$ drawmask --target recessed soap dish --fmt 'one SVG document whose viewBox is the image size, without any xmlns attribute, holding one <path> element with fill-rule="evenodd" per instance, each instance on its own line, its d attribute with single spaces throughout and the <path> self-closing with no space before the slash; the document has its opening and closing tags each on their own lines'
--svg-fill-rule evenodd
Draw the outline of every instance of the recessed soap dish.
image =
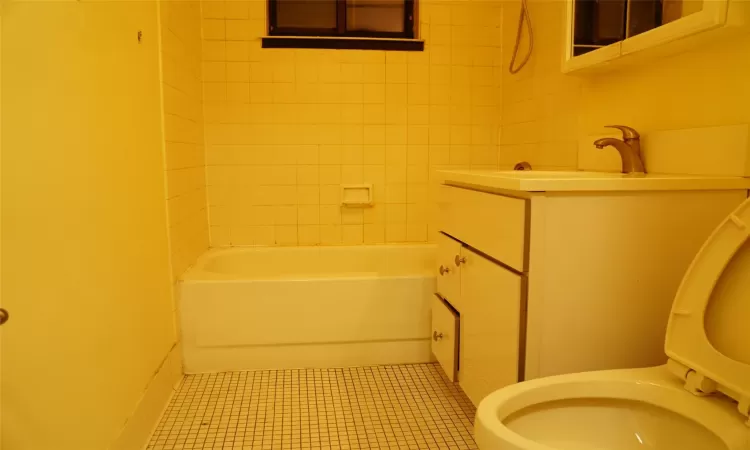
<svg viewBox="0 0 750 450">
<path fill-rule="evenodd" d="M 372 184 L 347 184 L 345 185 L 341 185 L 341 204 L 345 207 L 367 207 L 372 206 Z"/>
</svg>

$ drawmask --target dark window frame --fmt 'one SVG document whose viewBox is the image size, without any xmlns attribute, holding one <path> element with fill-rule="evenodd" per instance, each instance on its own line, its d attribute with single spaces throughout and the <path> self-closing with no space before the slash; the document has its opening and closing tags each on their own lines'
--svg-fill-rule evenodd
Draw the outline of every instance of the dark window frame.
<svg viewBox="0 0 750 450">
<path fill-rule="evenodd" d="M 268 0 L 268 32 L 269 36 L 310 37 L 322 37 L 329 38 L 333 37 L 344 38 L 378 38 L 411 40 L 415 39 L 415 0 L 404 0 L 404 32 L 362 31 L 347 31 L 346 27 L 347 11 L 346 0 L 336 0 L 336 28 L 326 29 L 277 27 L 277 2 L 280 0 Z"/>
</svg>

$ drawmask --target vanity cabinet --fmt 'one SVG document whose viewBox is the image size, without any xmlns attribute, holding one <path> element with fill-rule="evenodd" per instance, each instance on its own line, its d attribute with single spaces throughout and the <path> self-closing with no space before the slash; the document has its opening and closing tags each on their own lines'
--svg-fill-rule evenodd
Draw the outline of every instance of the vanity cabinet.
<svg viewBox="0 0 750 450">
<path fill-rule="evenodd" d="M 526 281 L 523 271 L 526 266 L 526 228 L 527 200 L 441 186 L 440 214 L 442 232 L 438 235 L 437 282 L 437 296 L 450 306 L 460 318 L 459 336 L 455 363 L 443 359 L 451 353 L 432 350 L 443 367 L 456 367 L 456 373 L 445 372 L 453 381 L 457 378 L 463 390 L 475 404 L 498 387 L 514 383 L 523 378 L 518 362 L 523 340 L 521 315 L 525 314 L 525 296 L 523 292 Z M 440 304 L 433 304 L 433 330 L 440 329 Z M 440 347 L 441 341 L 435 339 L 442 331 L 433 332 L 433 347 Z M 481 221 L 464 219 L 481 216 Z M 456 375 L 460 367 L 460 378 Z"/>
<path fill-rule="evenodd" d="M 477 185 L 441 185 L 438 200 L 438 257 L 436 262 L 437 292 L 432 306 L 433 328 L 432 352 L 451 380 L 456 380 L 475 405 L 492 391 L 523 380 L 572 372 L 658 365 L 666 362 L 663 345 L 669 311 L 680 281 L 695 254 L 716 225 L 746 198 L 746 190 L 611 192 L 527 192 L 498 190 Z"/>
</svg>

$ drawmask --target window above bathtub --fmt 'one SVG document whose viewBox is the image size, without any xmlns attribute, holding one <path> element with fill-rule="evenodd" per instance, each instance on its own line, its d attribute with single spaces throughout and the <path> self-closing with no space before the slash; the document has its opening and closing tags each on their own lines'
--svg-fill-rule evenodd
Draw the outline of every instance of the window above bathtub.
<svg viewBox="0 0 750 450">
<path fill-rule="evenodd" d="M 415 0 L 268 0 L 268 36 L 263 38 L 262 43 L 264 48 L 308 48 L 422 51 L 424 47 L 424 42 L 416 38 L 417 34 L 415 17 L 417 9 Z"/>
</svg>

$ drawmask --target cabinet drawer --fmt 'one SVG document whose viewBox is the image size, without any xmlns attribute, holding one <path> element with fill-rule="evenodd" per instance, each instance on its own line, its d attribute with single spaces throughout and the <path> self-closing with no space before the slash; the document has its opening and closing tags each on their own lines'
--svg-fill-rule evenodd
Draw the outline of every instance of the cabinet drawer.
<svg viewBox="0 0 750 450">
<path fill-rule="evenodd" d="M 527 226 L 526 212 L 527 204 L 526 200 L 444 185 L 440 187 L 439 210 L 439 226 L 441 231 L 485 253 L 519 271 L 527 271 L 526 253 Z"/>
<path fill-rule="evenodd" d="M 458 331 L 459 323 L 457 315 L 454 312 L 438 295 L 433 297 L 431 309 L 432 311 L 432 332 L 431 336 L 432 340 L 431 346 L 432 352 L 451 381 L 456 381 L 457 377 Z"/>
<path fill-rule="evenodd" d="M 456 310 L 460 312 L 460 260 L 461 244 L 453 239 L 439 232 L 437 242 L 438 246 L 436 266 L 437 280 L 437 290 L 441 297 L 449 302 Z M 455 262 L 459 262 L 458 266 Z"/>
</svg>

